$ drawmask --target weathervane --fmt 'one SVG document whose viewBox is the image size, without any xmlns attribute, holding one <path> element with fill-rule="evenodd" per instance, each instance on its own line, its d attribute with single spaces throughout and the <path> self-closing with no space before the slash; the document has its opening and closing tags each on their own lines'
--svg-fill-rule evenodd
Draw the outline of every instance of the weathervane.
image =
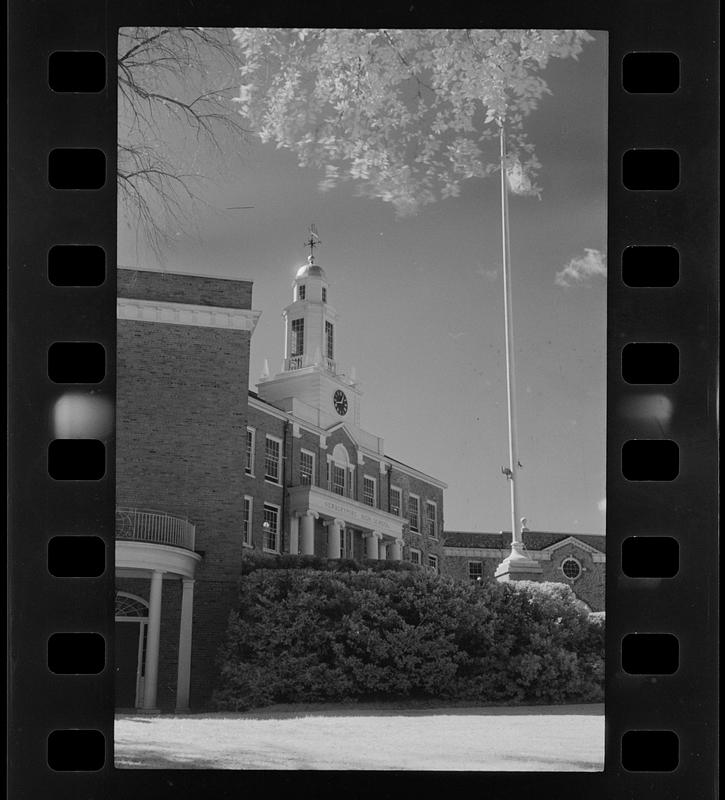
<svg viewBox="0 0 725 800">
<path fill-rule="evenodd" d="M 306 247 L 310 247 L 310 254 L 308 257 L 309 264 L 314 264 L 314 248 L 321 245 L 321 240 L 317 231 L 316 225 L 313 222 L 308 229 L 309 235 L 309 239 L 304 243 Z"/>
</svg>

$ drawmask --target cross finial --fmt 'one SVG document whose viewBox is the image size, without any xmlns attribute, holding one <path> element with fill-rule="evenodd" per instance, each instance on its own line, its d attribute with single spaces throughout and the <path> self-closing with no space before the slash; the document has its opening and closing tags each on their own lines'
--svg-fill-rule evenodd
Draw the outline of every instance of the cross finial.
<svg viewBox="0 0 725 800">
<path fill-rule="evenodd" d="M 316 226 L 313 222 L 308 228 L 309 238 L 305 243 L 305 246 L 310 248 L 310 253 L 308 257 L 309 264 L 314 264 L 314 248 L 321 245 L 321 240 L 317 232 Z"/>
</svg>

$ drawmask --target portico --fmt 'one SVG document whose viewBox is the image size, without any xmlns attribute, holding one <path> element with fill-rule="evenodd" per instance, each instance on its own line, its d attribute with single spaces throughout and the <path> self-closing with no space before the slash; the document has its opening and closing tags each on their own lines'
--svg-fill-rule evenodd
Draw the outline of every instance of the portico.
<svg viewBox="0 0 725 800">
<path fill-rule="evenodd" d="M 328 558 L 339 558 L 346 553 L 347 536 L 359 531 L 365 543 L 365 557 L 372 559 L 402 560 L 403 529 L 404 519 L 316 486 L 306 485 L 290 488 L 288 493 L 289 505 L 290 552 L 294 554 L 311 555 L 315 553 L 315 523 L 319 519 L 327 533 L 326 542 L 326 554 Z"/>
<path fill-rule="evenodd" d="M 178 663 L 176 687 L 176 712 L 187 711 L 189 707 L 194 581 L 196 567 L 202 557 L 193 551 L 195 530 L 188 521 L 162 512 L 148 511 L 131 508 L 118 508 L 116 512 L 115 573 L 118 579 L 141 578 L 149 581 L 144 653 L 143 636 L 139 640 L 137 687 L 135 706 L 148 713 L 158 712 L 157 697 L 161 635 L 161 617 L 164 581 L 181 581 L 181 606 L 178 642 Z"/>
</svg>

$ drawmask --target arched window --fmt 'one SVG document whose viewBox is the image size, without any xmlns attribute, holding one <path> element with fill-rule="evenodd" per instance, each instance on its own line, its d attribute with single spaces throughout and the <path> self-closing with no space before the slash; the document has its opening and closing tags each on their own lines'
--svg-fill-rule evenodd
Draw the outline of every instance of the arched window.
<svg viewBox="0 0 725 800">
<path fill-rule="evenodd" d="M 148 617 L 148 602 L 142 598 L 128 593 L 118 591 L 115 595 L 115 617 L 134 618 L 144 618 Z"/>
<path fill-rule="evenodd" d="M 342 496 L 349 496 L 349 466 L 350 462 L 347 450 L 342 444 L 338 444 L 333 448 L 332 458 L 330 466 L 330 490 L 333 492 Z"/>
</svg>

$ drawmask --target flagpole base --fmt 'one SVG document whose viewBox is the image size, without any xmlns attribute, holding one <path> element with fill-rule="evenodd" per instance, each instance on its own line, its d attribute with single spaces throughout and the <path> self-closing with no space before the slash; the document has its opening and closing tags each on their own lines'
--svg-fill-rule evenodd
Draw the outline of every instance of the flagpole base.
<svg viewBox="0 0 725 800">
<path fill-rule="evenodd" d="M 539 562 L 529 557 L 523 552 L 521 548 L 512 544 L 511 552 L 508 557 L 501 562 L 494 573 L 495 578 L 501 582 L 520 581 L 525 580 L 536 581 L 540 581 L 543 573 L 543 568 Z"/>
</svg>

